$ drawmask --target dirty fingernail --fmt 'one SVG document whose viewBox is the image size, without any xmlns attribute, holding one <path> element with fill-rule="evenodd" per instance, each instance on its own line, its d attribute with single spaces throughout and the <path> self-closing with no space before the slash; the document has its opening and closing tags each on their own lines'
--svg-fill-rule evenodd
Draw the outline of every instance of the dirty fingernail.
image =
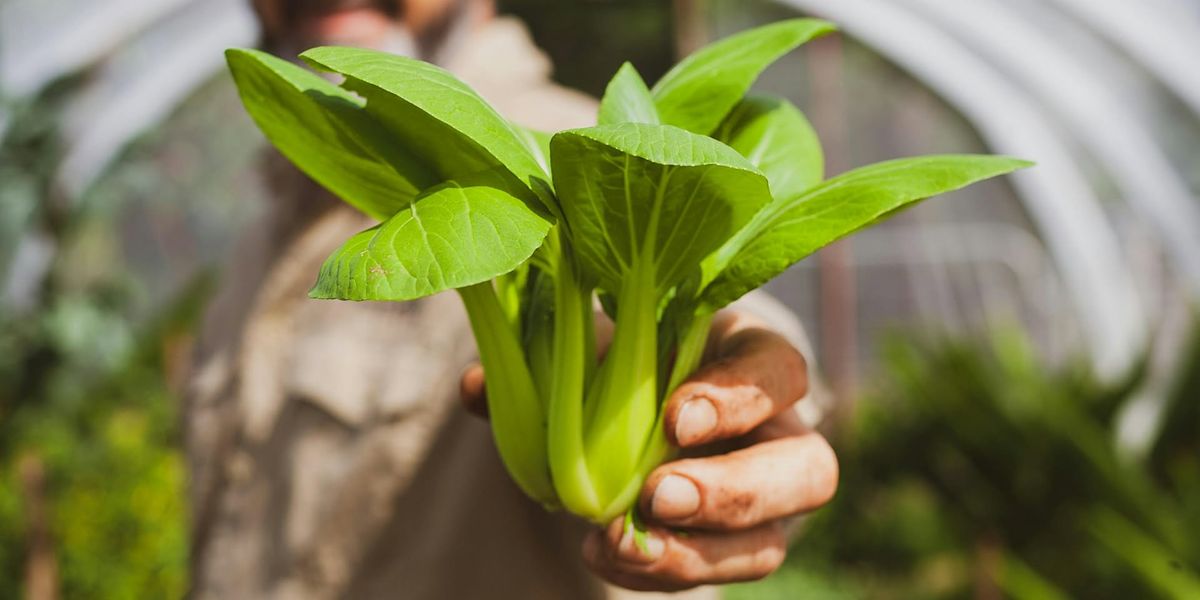
<svg viewBox="0 0 1200 600">
<path fill-rule="evenodd" d="M 645 533 L 641 544 L 639 544 L 633 531 L 627 531 L 622 537 L 619 543 L 618 552 L 620 559 L 629 562 L 644 564 L 650 564 L 661 558 L 665 550 L 665 541 L 650 532 Z"/>
<path fill-rule="evenodd" d="M 696 485 L 691 479 L 678 475 L 672 474 L 664 477 L 655 488 L 650 503 L 651 514 L 656 518 L 666 520 L 673 520 L 682 519 L 690 516 L 698 510 L 700 505 L 700 495 Z"/>
<path fill-rule="evenodd" d="M 681 408 L 676 421 L 675 436 L 679 445 L 686 446 L 702 441 L 708 437 L 716 426 L 718 417 L 715 407 L 709 399 L 702 397 L 693 397 L 685 402 Z"/>
</svg>

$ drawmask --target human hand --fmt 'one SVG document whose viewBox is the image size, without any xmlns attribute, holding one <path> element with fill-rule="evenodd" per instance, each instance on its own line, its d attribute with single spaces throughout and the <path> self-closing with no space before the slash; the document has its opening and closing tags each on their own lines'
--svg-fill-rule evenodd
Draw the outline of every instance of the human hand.
<svg viewBox="0 0 1200 600">
<path fill-rule="evenodd" d="M 639 511 L 650 530 L 641 547 L 626 535 L 621 517 L 606 529 L 591 532 L 584 541 L 583 557 L 592 570 L 614 584 L 635 590 L 674 591 L 705 584 L 751 580 L 766 576 L 781 564 L 786 552 L 785 519 L 826 504 L 836 491 L 838 472 L 837 459 L 823 436 L 803 426 L 792 406 L 807 392 L 808 382 L 804 357 L 782 337 L 751 316 L 727 311 L 716 318 L 703 367 L 671 395 L 665 406 L 664 425 L 668 439 L 689 457 L 661 465 L 648 476 L 639 499 Z M 483 372 L 475 366 L 463 374 L 463 399 L 476 413 L 483 404 Z"/>
</svg>

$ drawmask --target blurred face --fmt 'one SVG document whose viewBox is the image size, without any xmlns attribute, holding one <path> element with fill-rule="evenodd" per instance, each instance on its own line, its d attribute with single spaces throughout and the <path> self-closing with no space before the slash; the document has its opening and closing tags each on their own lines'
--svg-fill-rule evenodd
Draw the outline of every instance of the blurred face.
<svg viewBox="0 0 1200 600">
<path fill-rule="evenodd" d="M 255 0 L 255 6 L 262 22 L 267 44 L 273 51 L 286 55 L 293 55 L 315 45 L 342 45 L 366 47 L 412 56 L 427 54 L 439 44 L 444 34 L 455 22 L 468 15 L 478 16 L 490 11 L 469 9 L 491 6 L 490 0 Z"/>
</svg>

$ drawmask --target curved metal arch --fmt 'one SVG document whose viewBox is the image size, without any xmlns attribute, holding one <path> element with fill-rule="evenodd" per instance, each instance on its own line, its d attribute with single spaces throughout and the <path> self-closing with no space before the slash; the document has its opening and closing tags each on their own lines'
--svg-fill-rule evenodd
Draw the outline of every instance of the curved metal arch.
<svg viewBox="0 0 1200 600">
<path fill-rule="evenodd" d="M 1139 5 L 1137 10 L 1131 10 L 1129 3 L 1123 0 L 1052 0 L 1057 4 L 1094 28 L 1134 57 L 1169 89 L 1188 105 L 1193 112 L 1200 116 L 1200 78 L 1196 74 L 1196 57 L 1200 57 L 1200 19 L 1184 18 L 1171 18 L 1165 11 Z"/>
<path fill-rule="evenodd" d="M 76 202 L 132 138 L 161 121 L 197 88 L 224 68 L 223 50 L 228 47 L 251 45 L 257 36 L 257 21 L 243 0 L 207 0 L 189 6 L 144 35 L 103 66 L 101 74 L 72 102 L 65 115 L 64 133 L 67 145 L 65 156 L 55 175 L 56 181 L 68 199 Z"/>
<path fill-rule="evenodd" d="M 964 42 L 998 61 L 1046 105 L 1053 107 L 1059 117 L 1105 166 L 1123 192 L 1124 199 L 1160 231 L 1169 254 L 1195 295 L 1200 295 L 1200 209 L 1186 183 L 1175 170 L 1166 154 L 1134 113 L 1130 114 L 1114 101 L 1115 93 L 1101 80 L 1091 75 L 1092 69 L 993 0 L 958 0 L 951 2 L 936 0 L 905 0 L 920 6 L 927 15 L 946 24 L 949 30 L 960 32 Z"/>
<path fill-rule="evenodd" d="M 1131 366 L 1147 340 L 1147 324 L 1135 290 L 1136 282 L 1118 249 L 1119 241 L 1067 145 L 1053 135 L 1052 124 L 1032 100 L 987 64 L 950 37 L 892 3 L 863 0 L 775 0 L 781 4 L 833 19 L 851 33 L 918 77 L 971 120 L 995 150 L 1038 160 L 1039 167 L 1016 174 L 1013 180 L 1058 265 L 1067 288 L 1082 317 L 1084 334 L 1089 337 L 1094 368 L 1101 377 L 1115 378 Z"/>
<path fill-rule="evenodd" d="M 0 4 L 0 86 L 10 96 L 21 97 L 35 93 L 50 81 L 88 66 L 152 23 L 194 0 L 109 0 L 105 2 L 90 0 L 75 0 L 69 3 L 59 1 L 51 8 L 42 0 L 15 0 Z"/>
</svg>

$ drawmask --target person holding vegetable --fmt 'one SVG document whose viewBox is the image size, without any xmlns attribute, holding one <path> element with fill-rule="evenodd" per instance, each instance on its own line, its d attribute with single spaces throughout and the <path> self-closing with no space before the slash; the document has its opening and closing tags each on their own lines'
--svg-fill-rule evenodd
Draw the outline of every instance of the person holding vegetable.
<svg viewBox="0 0 1200 600">
<path fill-rule="evenodd" d="M 619 597 L 627 592 L 599 583 L 594 576 L 627 590 L 670 591 L 763 577 L 779 567 L 786 552 L 788 519 L 829 502 L 837 489 L 837 461 L 827 441 L 810 427 L 815 408 L 803 334 L 790 314 L 759 292 L 715 316 L 699 370 L 668 396 L 661 423 L 667 438 L 685 457 L 654 468 L 641 487 L 636 506 L 648 533 L 636 542 L 620 517 L 599 530 L 561 513 L 546 513 L 507 479 L 485 425 L 454 408 L 459 397 L 471 412 L 482 414 L 485 376 L 478 366 L 459 372 L 475 351 L 466 316 L 454 295 L 443 294 L 407 304 L 317 302 L 306 295 L 322 262 L 340 243 L 369 223 L 280 160 L 269 167 L 278 202 L 242 246 L 204 325 L 186 410 L 188 455 L 193 476 L 193 596 L 200 598 L 266 597 L 563 598 Z M 442 65 L 475 88 L 508 118 L 525 126 L 551 131 L 594 123 L 595 101 L 549 83 L 549 64 L 515 20 L 495 17 L 489 0 L 255 0 L 267 46 L 286 57 L 317 44 L 366 46 L 419 57 Z M 598 315 L 597 338 L 605 345 L 605 319 Z"/>
</svg>

